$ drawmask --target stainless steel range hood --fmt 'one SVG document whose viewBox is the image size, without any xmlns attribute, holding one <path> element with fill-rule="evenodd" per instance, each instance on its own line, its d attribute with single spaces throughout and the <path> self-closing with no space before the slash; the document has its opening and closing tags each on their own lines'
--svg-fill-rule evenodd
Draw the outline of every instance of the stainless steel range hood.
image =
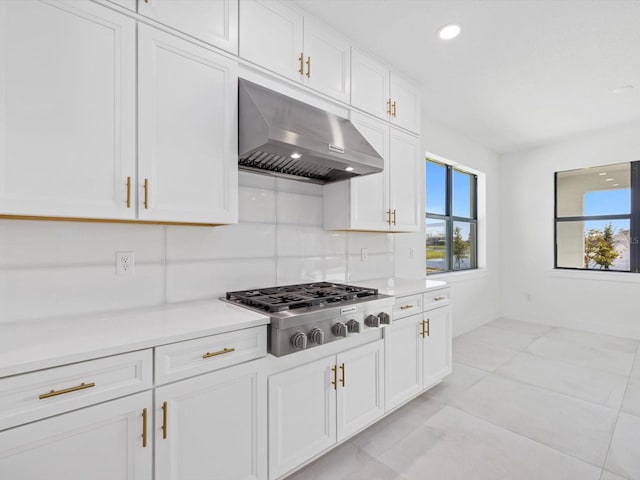
<svg viewBox="0 0 640 480">
<path fill-rule="evenodd" d="M 240 78 L 239 83 L 239 169 L 321 184 L 328 183 L 368 174 L 382 172 L 384 165 L 383 159 L 357 130 L 350 121 Z"/>
</svg>

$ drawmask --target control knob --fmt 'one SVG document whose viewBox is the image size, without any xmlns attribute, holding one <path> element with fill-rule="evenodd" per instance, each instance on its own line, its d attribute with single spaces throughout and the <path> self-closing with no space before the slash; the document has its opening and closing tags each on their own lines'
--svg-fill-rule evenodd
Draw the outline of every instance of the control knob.
<svg viewBox="0 0 640 480">
<path fill-rule="evenodd" d="M 318 345 L 322 345 L 324 342 L 324 332 L 319 328 L 314 328 L 309 332 L 308 336 L 311 343 L 314 343 Z"/>
<path fill-rule="evenodd" d="M 390 325 L 391 323 L 391 319 L 389 314 L 385 312 L 382 312 L 378 314 L 378 315 L 381 324 Z"/>
<path fill-rule="evenodd" d="M 380 326 L 380 319 L 378 316 L 374 315 L 368 315 L 365 319 L 365 324 L 369 327 L 371 327 L 376 328 Z"/>
<path fill-rule="evenodd" d="M 347 335 L 347 327 L 343 322 L 339 322 L 334 325 L 333 330 L 334 335 L 344 337 L 348 336 Z"/>
<path fill-rule="evenodd" d="M 306 349 L 307 345 L 307 337 L 303 332 L 297 331 L 291 338 L 291 344 L 296 348 L 302 350 Z"/>
<path fill-rule="evenodd" d="M 360 323 L 354 319 L 350 319 L 346 324 L 349 332 L 355 333 L 359 333 L 360 331 Z"/>
</svg>

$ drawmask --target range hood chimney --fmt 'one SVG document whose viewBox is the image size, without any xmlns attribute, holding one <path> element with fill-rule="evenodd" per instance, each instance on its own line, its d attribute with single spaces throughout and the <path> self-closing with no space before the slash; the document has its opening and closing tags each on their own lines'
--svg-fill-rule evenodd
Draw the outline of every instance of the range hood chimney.
<svg viewBox="0 0 640 480">
<path fill-rule="evenodd" d="M 239 79 L 239 169 L 321 184 L 329 183 L 363 175 L 381 172 L 384 166 L 383 159 L 357 130 L 350 121 L 245 80 Z"/>
</svg>

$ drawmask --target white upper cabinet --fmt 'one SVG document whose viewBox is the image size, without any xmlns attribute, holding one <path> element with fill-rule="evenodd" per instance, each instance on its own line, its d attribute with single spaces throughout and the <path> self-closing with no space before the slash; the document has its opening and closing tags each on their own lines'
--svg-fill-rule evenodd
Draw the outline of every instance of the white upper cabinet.
<svg viewBox="0 0 640 480">
<path fill-rule="evenodd" d="M 135 205 L 131 196 L 127 204 L 127 178 L 134 179 L 135 172 L 135 20 L 91 2 L 22 0 L 0 2 L 0 142 L 0 214 L 15 215 L 135 219 Z"/>
<path fill-rule="evenodd" d="M 350 45 L 346 38 L 308 16 L 304 16 L 301 12 L 278 1 L 270 0 L 240 0 L 240 56 L 258 65 L 288 78 L 302 83 L 317 91 L 347 103 L 349 99 L 350 83 Z"/>
<path fill-rule="evenodd" d="M 384 168 L 383 172 L 324 185 L 323 197 L 324 205 L 324 228 L 328 230 L 358 230 L 396 232 L 411 232 L 419 230 L 419 191 L 421 178 L 420 161 L 420 142 L 418 138 L 391 127 L 386 123 L 363 114 L 352 112 L 350 120 L 371 145 L 384 159 Z"/>
<path fill-rule="evenodd" d="M 234 54 L 238 54 L 238 0 L 138 0 L 138 13 L 193 37 Z"/>
<path fill-rule="evenodd" d="M 138 179 L 137 183 L 139 218 L 144 220 L 204 223 L 237 223 L 237 64 L 211 51 L 151 27 L 139 24 L 139 136 Z"/>
<path fill-rule="evenodd" d="M 420 133 L 420 97 L 417 88 L 400 76 L 390 71 L 388 67 L 374 58 L 356 48 L 352 48 L 351 57 L 351 68 L 352 72 L 351 85 L 351 104 L 355 107 L 367 112 L 377 117 L 388 121 L 397 126 L 415 133 Z"/>
</svg>

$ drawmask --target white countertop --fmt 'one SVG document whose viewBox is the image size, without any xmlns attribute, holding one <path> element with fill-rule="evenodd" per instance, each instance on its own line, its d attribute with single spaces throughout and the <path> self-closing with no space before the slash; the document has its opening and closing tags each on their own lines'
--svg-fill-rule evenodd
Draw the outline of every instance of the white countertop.
<svg viewBox="0 0 640 480">
<path fill-rule="evenodd" d="M 379 293 L 387 295 L 398 296 L 398 297 L 420 293 L 431 290 L 435 290 L 448 287 L 447 283 L 442 281 L 437 281 L 425 279 L 412 279 L 392 277 L 381 279 L 354 282 L 355 285 L 377 288 Z"/>
<path fill-rule="evenodd" d="M 176 304 L 97 315 L 0 324 L 0 377 L 111 355 L 117 354 L 190 339 L 268 324 L 270 317 L 217 300 Z"/>
</svg>

